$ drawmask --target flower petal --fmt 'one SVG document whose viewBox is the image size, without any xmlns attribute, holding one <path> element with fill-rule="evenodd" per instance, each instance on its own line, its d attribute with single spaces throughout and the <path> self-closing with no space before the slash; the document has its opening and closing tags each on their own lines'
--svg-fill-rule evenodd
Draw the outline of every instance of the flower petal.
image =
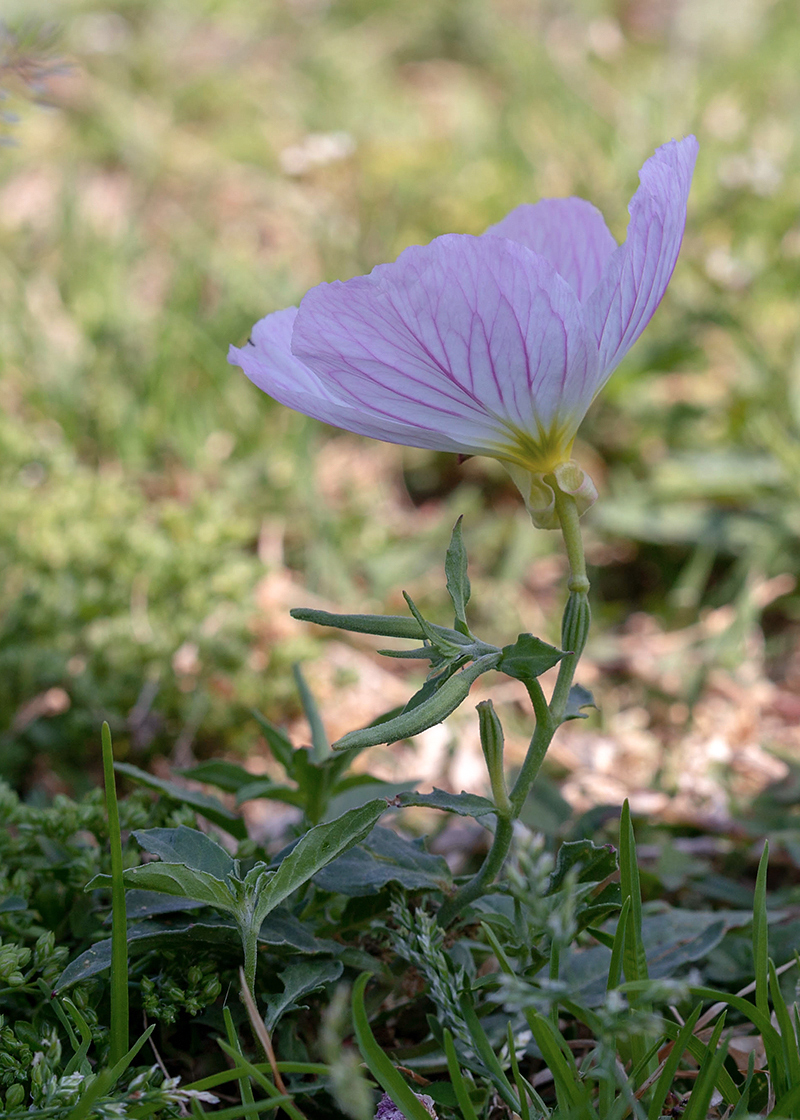
<svg viewBox="0 0 800 1120">
<path fill-rule="evenodd" d="M 585 305 L 587 319 L 595 331 L 599 348 L 599 389 L 648 323 L 663 296 L 675 266 L 685 227 L 687 202 L 698 146 L 694 135 L 679 141 L 671 141 L 658 149 L 646 162 L 640 172 L 640 185 L 629 206 L 630 218 L 627 240 L 614 254 L 609 262 L 602 282 L 591 294 Z"/>
<path fill-rule="evenodd" d="M 416 427 L 383 421 L 380 435 L 376 430 L 376 423 L 361 411 L 341 402 L 314 372 L 291 353 L 291 341 L 297 308 L 292 307 L 270 314 L 256 324 L 247 345 L 241 348 L 231 346 L 228 355 L 229 364 L 240 366 L 254 384 L 280 403 L 321 421 L 356 433 L 407 445 L 467 453 L 471 450 L 439 434 L 433 434 L 431 442 L 421 442 Z"/>
<path fill-rule="evenodd" d="M 391 439 L 385 425 L 410 425 L 420 438 L 403 440 L 418 446 L 450 448 L 454 442 L 466 450 L 510 457 L 521 432 L 534 442 L 557 427 L 567 430 L 570 441 L 594 394 L 596 379 L 596 344 L 586 325 L 575 293 L 546 260 L 513 241 L 446 234 L 427 246 L 407 248 L 394 264 L 379 266 L 368 276 L 318 286 L 303 298 L 293 332 L 292 351 L 339 401 L 357 410 L 376 438 Z"/>
<path fill-rule="evenodd" d="M 523 204 L 517 207 L 498 223 L 488 228 L 483 236 L 498 236 L 512 240 L 545 257 L 574 290 L 582 303 L 599 283 L 610 258 L 617 248 L 617 244 L 607 227 L 600 211 L 590 203 L 580 198 L 571 197 L 560 199 L 546 199 L 534 204 Z"/>
</svg>

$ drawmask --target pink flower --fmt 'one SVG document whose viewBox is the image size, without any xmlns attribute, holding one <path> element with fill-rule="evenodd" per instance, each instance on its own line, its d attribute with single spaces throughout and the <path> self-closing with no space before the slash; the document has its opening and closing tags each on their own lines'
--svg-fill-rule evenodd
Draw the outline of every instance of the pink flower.
<svg viewBox="0 0 800 1120">
<path fill-rule="evenodd" d="M 389 442 L 466 454 L 486 454 L 505 462 L 535 514 L 544 475 L 554 472 L 589 505 L 594 488 L 570 458 L 575 434 L 594 397 L 649 322 L 664 293 L 676 263 L 685 225 L 687 199 L 698 146 L 692 136 L 661 146 L 640 170 L 640 185 L 629 206 L 630 220 L 626 242 L 618 247 L 597 208 L 580 198 L 550 199 L 518 207 L 480 237 L 452 234 L 404 251 L 394 263 L 378 266 L 368 275 L 316 286 L 296 307 L 278 311 L 257 322 L 247 346 L 230 349 L 229 362 L 240 366 L 254 383 L 281 403 L 332 425 Z"/>
</svg>

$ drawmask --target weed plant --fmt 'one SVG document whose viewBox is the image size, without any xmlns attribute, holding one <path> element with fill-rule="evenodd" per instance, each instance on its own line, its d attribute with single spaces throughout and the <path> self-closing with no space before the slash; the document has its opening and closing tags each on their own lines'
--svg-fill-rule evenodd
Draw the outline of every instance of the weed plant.
<svg viewBox="0 0 800 1120">
<path fill-rule="evenodd" d="M 489 4 L 420 0 L 195 4 L 141 0 L 98 7 L 62 0 L 54 30 L 50 0 L 6 0 L 0 50 L 0 88 L 9 111 L 0 124 L 0 562 L 0 1116 L 47 1118 L 289 1115 L 371 1120 L 384 1090 L 406 1118 L 458 1120 L 793 1117 L 800 1111 L 795 961 L 798 851 L 796 779 L 763 794 L 723 836 L 639 818 L 626 809 L 574 817 L 548 782 L 538 782 L 512 829 L 503 870 L 458 908 L 451 901 L 479 875 L 485 844 L 456 872 L 418 836 L 404 809 L 424 803 L 490 831 L 493 803 L 479 793 L 417 795 L 334 753 L 308 687 L 293 688 L 288 666 L 321 647 L 307 632 L 262 633 L 257 589 L 261 579 L 285 575 L 313 593 L 317 607 L 349 601 L 396 613 L 395 587 L 408 571 L 425 618 L 440 606 L 432 580 L 443 519 L 467 509 L 481 599 L 474 616 L 492 639 L 517 622 L 516 591 L 539 544 L 520 544 L 520 506 L 491 464 L 395 449 L 336 477 L 330 464 L 352 452 L 346 436 L 325 440 L 308 420 L 267 405 L 223 363 L 224 352 L 268 306 L 283 307 L 317 281 L 356 274 L 444 231 L 479 232 L 520 202 L 558 193 L 592 197 L 623 231 L 619 186 L 664 136 L 696 131 L 703 150 L 681 270 L 652 328 L 620 370 L 583 430 L 606 495 L 593 517 L 599 632 L 643 608 L 676 626 L 729 602 L 733 621 L 702 653 L 703 672 L 742 661 L 744 636 L 763 615 L 762 581 L 789 576 L 788 590 L 763 619 L 769 671 L 790 688 L 796 679 L 799 397 L 797 390 L 800 167 L 796 134 L 798 26 L 793 0 L 764 4 Z M 256 800 L 296 811 L 274 847 L 249 839 L 240 806 Z M 311 748 L 294 745 L 282 725 L 303 709 L 314 734 Z M 257 778 L 241 762 L 261 736 L 275 767 Z M 376 490 L 358 483 L 380 473 L 390 517 L 375 517 Z M 480 716 L 486 751 L 499 747 L 490 708 Z M 184 774 L 151 767 L 172 750 Z M 114 794 L 111 739 L 125 796 Z M 761 840 L 772 831 L 772 866 Z"/>
</svg>

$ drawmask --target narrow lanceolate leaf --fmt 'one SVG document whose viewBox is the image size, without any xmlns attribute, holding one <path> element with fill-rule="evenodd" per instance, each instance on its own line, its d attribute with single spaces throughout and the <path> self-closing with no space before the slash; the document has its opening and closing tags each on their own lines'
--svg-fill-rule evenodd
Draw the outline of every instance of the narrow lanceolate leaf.
<svg viewBox="0 0 800 1120">
<path fill-rule="evenodd" d="M 370 973 L 362 973 L 354 986 L 352 997 L 353 1022 L 357 1042 L 363 1058 L 373 1076 L 407 1120 L 431 1120 L 430 1114 L 414 1093 L 408 1086 L 401 1075 L 372 1034 L 365 1006 L 364 995 L 367 984 L 371 978 Z"/>
<path fill-rule="evenodd" d="M 296 608 L 290 611 L 291 616 L 298 620 L 345 630 L 350 632 L 371 634 L 380 636 L 414 640 L 423 640 L 426 636 L 426 629 L 443 641 L 467 647 L 474 646 L 475 640 L 453 629 L 425 621 L 423 628 L 415 617 L 393 616 L 336 614 L 310 608 Z"/>
<path fill-rule="evenodd" d="M 496 814 L 497 810 L 492 801 L 479 795 L 463 792 L 455 794 L 435 788 L 431 793 L 418 793 L 414 791 L 405 792 L 398 795 L 397 800 L 401 807 L 420 806 L 434 808 L 478 819 L 490 814 Z"/>
<path fill-rule="evenodd" d="M 623 962 L 625 977 L 628 982 L 648 980 L 647 961 L 642 936 L 642 910 L 641 893 L 634 835 L 630 812 L 629 802 L 625 800 L 622 811 L 620 826 L 620 881 L 622 901 L 630 897 L 630 909 L 628 921 L 629 934 L 626 938 Z"/>
<path fill-rule="evenodd" d="M 564 652 L 527 633 L 519 635 L 516 642 L 503 648 L 501 658 L 497 666 L 498 670 L 510 676 L 523 681 L 533 680 L 556 664 L 565 656 Z"/>
<path fill-rule="evenodd" d="M 753 952 L 756 984 L 755 993 L 755 1001 L 760 1014 L 769 1016 L 768 991 L 768 940 L 766 890 L 766 881 L 769 852 L 769 844 L 766 840 L 758 868 L 754 897 L 753 920 Z"/>
<path fill-rule="evenodd" d="M 304 621 L 357 633 L 363 633 L 381 636 L 420 640 L 424 637 L 423 632 L 416 619 L 403 616 L 390 616 L 347 614 L 338 614 L 310 608 L 295 608 L 290 611 L 291 616 L 297 620 Z"/>
<path fill-rule="evenodd" d="M 306 682 L 299 665 L 295 664 L 292 669 L 303 709 L 311 731 L 312 741 L 312 757 L 314 762 L 318 763 L 324 760 L 330 753 L 330 746 L 316 702 Z"/>
<path fill-rule="evenodd" d="M 652 1092 L 648 1114 L 648 1120 L 658 1120 L 662 1114 L 667 1095 L 673 1085 L 674 1080 L 681 1059 L 688 1046 L 694 1032 L 695 1025 L 699 1017 L 702 1005 L 698 1004 L 683 1026 L 665 1062 L 661 1073 Z"/>
<path fill-rule="evenodd" d="M 107 812 L 109 828 L 112 902 L 112 951 L 110 1048 L 109 1057 L 112 1065 L 119 1061 L 128 1050 L 129 1038 L 129 1004 L 128 981 L 127 926 L 120 824 L 115 784 L 113 750 L 109 723 L 104 722 L 102 728 L 102 754 Z"/>
<path fill-rule="evenodd" d="M 257 929 L 268 914 L 281 902 L 329 863 L 368 835 L 382 814 L 387 811 L 387 799 L 379 798 L 344 814 L 332 822 L 318 825 L 308 831 L 282 862 L 259 896 L 256 904 L 254 922 Z"/>
<path fill-rule="evenodd" d="M 469 634 L 465 611 L 471 595 L 471 588 L 468 576 L 468 560 L 462 534 L 462 517 L 459 517 L 453 530 L 445 561 L 446 586 L 453 604 L 456 620 L 456 627 L 464 633 Z"/>
<path fill-rule="evenodd" d="M 443 721 L 465 700 L 474 681 L 483 673 L 496 667 L 498 659 L 494 656 L 485 656 L 446 679 L 439 688 L 411 710 L 405 710 L 399 715 L 382 723 L 349 733 L 333 744 L 333 749 L 337 751 L 363 748 L 383 743 L 390 743 L 412 737 Z"/>
<path fill-rule="evenodd" d="M 463 641 L 452 641 L 425 619 L 409 595 L 403 590 L 403 596 L 411 612 L 423 632 L 425 640 L 431 643 L 440 656 L 448 660 L 456 659 L 463 654 Z"/>
<path fill-rule="evenodd" d="M 288 776 L 293 776 L 293 760 L 295 752 L 293 745 L 284 731 L 256 710 L 252 710 L 252 714 L 262 731 L 274 757 L 283 767 Z"/>
<path fill-rule="evenodd" d="M 464 1120 L 479 1120 L 469 1095 L 468 1089 L 459 1065 L 452 1034 L 449 1029 L 445 1028 L 443 1034 L 445 1052 L 450 1080 L 453 1086 L 460 1111 Z"/>
</svg>

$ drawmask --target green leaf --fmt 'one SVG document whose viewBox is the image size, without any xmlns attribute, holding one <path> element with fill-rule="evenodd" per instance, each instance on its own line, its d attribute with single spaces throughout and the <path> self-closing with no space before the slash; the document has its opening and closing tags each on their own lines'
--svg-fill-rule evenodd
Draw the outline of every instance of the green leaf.
<svg viewBox="0 0 800 1120">
<path fill-rule="evenodd" d="M 238 928 L 235 922 L 221 918 L 209 917 L 203 920 L 195 919 L 169 923 L 156 921 L 132 922 L 128 927 L 128 952 L 133 955 L 156 949 L 193 952 L 196 946 L 215 947 L 220 957 L 229 952 L 239 954 Z M 262 924 L 257 938 L 260 943 L 280 947 L 288 947 L 296 953 L 313 955 L 340 951 L 340 946 L 334 941 L 315 938 L 289 910 L 279 907 L 268 915 Z M 69 963 L 57 980 L 53 990 L 60 992 L 77 982 L 87 979 L 108 969 L 111 963 L 111 938 L 97 942 Z"/>
<path fill-rule="evenodd" d="M 599 883 L 615 873 L 617 869 L 617 855 L 612 845 L 599 846 L 587 839 L 563 842 L 558 851 L 554 868 L 550 875 L 546 894 L 550 895 L 562 887 L 569 872 L 576 867 L 580 868 L 577 881 L 581 883 Z"/>
<path fill-rule="evenodd" d="M 241 766 L 227 760 L 219 759 L 213 759 L 202 762 L 195 766 L 183 769 L 178 769 L 176 773 L 192 780 L 215 786 L 228 793 L 236 793 L 241 786 L 253 781 L 254 775 Z"/>
<path fill-rule="evenodd" d="M 465 611 L 471 595 L 471 588 L 468 576 L 468 560 L 462 534 L 462 517 L 459 517 L 453 530 L 445 561 L 446 587 L 453 604 L 456 620 L 456 627 L 468 636 L 469 632 Z"/>
<path fill-rule="evenodd" d="M 583 719 L 588 718 L 588 714 L 583 711 L 584 708 L 597 708 L 591 691 L 578 684 L 573 684 L 569 692 L 562 722 L 575 719 Z"/>
<path fill-rule="evenodd" d="M 514 644 L 503 647 L 501 659 L 497 665 L 497 670 L 524 682 L 535 679 L 556 664 L 565 656 L 564 652 L 528 633 L 519 635 Z"/>
<path fill-rule="evenodd" d="M 683 1113 L 684 1120 L 706 1120 L 719 1073 L 727 1057 L 728 1039 L 720 1044 L 721 1035 L 724 1025 L 725 1016 L 723 1015 L 717 1024 L 709 1041 L 708 1051 L 698 1071 L 688 1104 Z"/>
<path fill-rule="evenodd" d="M 514 1112 L 519 1112 L 519 1103 L 514 1089 L 508 1079 L 498 1059 L 482 1025 L 474 1009 L 470 992 L 466 991 L 462 993 L 459 1003 L 462 1015 L 470 1037 L 471 1045 L 488 1070 L 489 1076 L 497 1092 Z"/>
<path fill-rule="evenodd" d="M 234 872 L 234 862 L 227 851 L 209 837 L 198 830 L 181 825 L 176 828 L 157 828 L 145 830 L 135 830 L 133 834 L 140 846 L 166 863 L 182 863 L 192 870 L 204 872 L 223 882 Z"/>
<path fill-rule="evenodd" d="M 269 998 L 264 1019 L 267 1031 L 271 1034 L 283 1014 L 287 1011 L 299 1007 L 297 1001 L 306 995 L 339 979 L 343 971 L 342 961 L 324 960 L 313 960 L 291 965 L 279 975 L 284 987 L 283 992 Z"/>
<path fill-rule="evenodd" d="M 332 822 L 318 825 L 308 831 L 294 848 L 285 857 L 269 882 L 262 890 L 256 902 L 254 921 L 259 925 L 271 910 L 345 851 L 366 837 L 387 809 L 386 799 L 379 798 L 344 814 Z"/>
<path fill-rule="evenodd" d="M 237 839 L 242 840 L 247 838 L 246 828 L 242 819 L 231 812 L 215 797 L 196 791 L 186 789 L 166 780 L 158 778 L 130 764 L 115 761 L 114 770 L 139 784 L 158 791 L 172 800 L 190 807 Z"/>
<path fill-rule="evenodd" d="M 766 896 L 766 881 L 769 853 L 769 842 L 765 841 L 758 869 L 754 894 L 753 913 L 753 954 L 756 986 L 755 990 L 756 1004 L 762 1015 L 769 1015 L 768 986 L 768 926 Z"/>
<path fill-rule="evenodd" d="M 397 800 L 400 807 L 418 806 L 432 808 L 478 819 L 489 814 L 496 814 L 496 807 L 490 800 L 484 797 L 462 791 L 458 794 L 453 794 L 435 787 L 431 793 L 419 793 L 415 791 L 400 794 Z"/>
<path fill-rule="evenodd" d="M 192 900 L 234 913 L 236 903 L 230 889 L 217 878 L 205 872 L 192 870 L 181 863 L 152 862 L 138 867 L 126 869 L 123 874 L 123 880 L 126 886 L 144 890 L 156 891 L 173 896 Z M 97 875 L 85 886 L 87 891 L 100 887 L 107 888 L 111 887 L 111 876 Z"/>
<path fill-rule="evenodd" d="M 8 895 L 0 903 L 0 913 L 4 913 L 27 910 L 27 901 L 20 896 L 16 895 Z"/>
<path fill-rule="evenodd" d="M 268 778 L 254 778 L 250 774 L 248 783 L 243 785 L 238 789 L 236 797 L 237 805 L 256 799 L 270 799 L 302 808 L 306 802 L 300 791 L 275 782 Z"/>
<path fill-rule="evenodd" d="M 344 614 L 335 614 L 330 612 L 308 608 L 295 608 L 290 611 L 290 616 L 296 619 L 351 632 L 371 634 L 381 636 L 420 640 L 425 636 L 416 619 L 403 616 L 391 616 Z"/>
<path fill-rule="evenodd" d="M 144 1032 L 133 1046 L 110 1068 L 101 1069 L 80 1098 L 77 1104 L 67 1115 L 67 1120 L 84 1120 L 91 1115 L 91 1111 L 96 1101 L 112 1090 L 114 1086 L 154 1031 L 156 1024 L 151 1024 Z"/>
<path fill-rule="evenodd" d="M 130 954 L 140 953 L 163 946 L 173 948 L 183 947 L 192 948 L 199 943 L 238 948 L 235 923 L 222 920 L 209 920 L 205 922 L 192 921 L 169 925 L 155 921 L 147 921 L 129 924 L 127 940 Z M 57 994 L 76 983 L 103 972 L 111 966 L 111 938 L 97 942 L 69 963 L 56 982 L 54 990 Z"/>
<path fill-rule="evenodd" d="M 496 666 L 497 659 L 494 654 L 482 658 L 446 679 L 436 691 L 411 710 L 404 710 L 400 715 L 380 724 L 349 733 L 333 744 L 333 749 L 337 751 L 363 748 L 383 743 L 391 743 L 412 737 L 445 720 L 468 696 L 471 686 L 478 677 Z"/>
<path fill-rule="evenodd" d="M 281 764 L 288 775 L 293 777 L 293 761 L 295 753 L 295 748 L 284 731 L 256 710 L 251 713 L 261 729 L 275 759 Z"/>
<path fill-rule="evenodd" d="M 102 755 L 105 795 L 109 832 L 112 904 L 112 950 L 110 992 L 110 1037 L 109 1060 L 113 1066 L 121 1060 L 129 1049 L 129 979 L 126 929 L 127 924 L 120 823 L 115 783 L 113 750 L 109 724 L 105 721 L 102 726 Z"/>
<path fill-rule="evenodd" d="M 581 1083 L 573 1061 L 566 1057 L 559 1043 L 555 1028 L 547 1019 L 533 1008 L 526 1008 L 525 1015 L 537 1045 L 553 1077 L 560 1112 L 566 1115 L 597 1120 L 597 1112 L 592 1108 L 586 1087 Z"/>
<path fill-rule="evenodd" d="M 634 833 L 631 819 L 629 803 L 626 799 L 623 805 L 620 824 L 620 882 L 622 899 L 630 898 L 631 904 L 628 918 L 629 932 L 626 938 L 623 965 L 626 980 L 630 982 L 648 979 L 647 959 L 642 939 L 642 902 Z"/>
<path fill-rule="evenodd" d="M 800 1084 L 800 1055 L 798 1051 L 798 1041 L 788 1008 L 780 986 L 773 960 L 768 961 L 769 967 L 769 983 L 775 1017 L 777 1021 L 781 1040 L 781 1064 L 783 1068 L 783 1083 L 785 1088 Z M 776 1093 L 780 1092 L 776 1072 L 770 1064 L 770 1070 L 775 1086 Z"/>
<path fill-rule="evenodd" d="M 292 668 L 303 710 L 310 727 L 312 739 L 312 760 L 316 763 L 322 762 L 330 753 L 330 744 L 317 705 L 298 664 L 294 664 Z"/>
<path fill-rule="evenodd" d="M 407 1085 L 398 1071 L 375 1039 L 371 1031 L 364 1001 L 365 988 L 371 977 L 369 973 L 362 973 L 355 983 L 352 996 L 353 1023 L 357 1042 L 363 1058 L 370 1071 L 378 1082 L 407 1120 L 430 1120 L 430 1114 L 414 1093 Z"/>
<path fill-rule="evenodd" d="M 740 1099 L 740 1094 L 730 1075 L 723 1065 L 718 1070 L 716 1076 L 716 1084 L 726 1103 L 731 1106 L 736 1106 Z M 685 1047 L 697 1062 L 702 1063 L 710 1053 L 709 1047 L 695 1036 L 690 1036 Z M 659 1018 L 659 1026 L 664 1035 L 674 1041 L 678 1039 L 681 1031 L 677 1024 L 666 1018 Z"/>
<path fill-rule="evenodd" d="M 687 965 L 705 958 L 722 940 L 728 930 L 746 927 L 751 917 L 744 911 L 691 911 L 665 906 L 661 912 L 645 916 L 642 921 L 641 938 L 646 955 L 649 978 L 659 979 L 673 976 Z M 562 954 L 561 979 L 568 984 L 575 1000 L 589 1007 L 600 1006 L 605 996 L 611 957 L 609 949 L 602 944 Z M 617 933 L 618 945 L 623 935 L 619 928 L 621 916 L 604 925 L 605 932 Z M 623 900 L 623 908 L 629 912 L 632 902 Z"/>
<path fill-rule="evenodd" d="M 289 612 L 293 617 L 299 620 L 359 633 L 413 640 L 425 640 L 427 631 L 439 641 L 468 649 L 475 646 L 475 640 L 453 629 L 437 625 L 424 620 L 422 627 L 415 617 L 335 614 L 329 612 L 307 608 L 298 608 Z"/>
<path fill-rule="evenodd" d="M 648 1113 L 648 1120 L 660 1120 L 667 1096 L 673 1085 L 680 1061 L 688 1047 L 689 1042 L 694 1033 L 695 1025 L 699 1017 L 702 1005 L 698 1004 L 680 1030 L 678 1037 L 665 1061 L 663 1069 L 653 1090 Z"/>
<path fill-rule="evenodd" d="M 458 1105 L 464 1120 L 479 1120 L 469 1095 L 468 1089 L 459 1065 L 453 1041 L 453 1036 L 449 1029 L 445 1027 L 443 1034 L 444 1047 L 450 1079 L 454 1089 Z"/>
<path fill-rule="evenodd" d="M 313 879 L 320 889 L 354 898 L 378 892 L 391 882 L 396 882 L 408 890 L 448 890 L 453 882 L 447 863 L 442 857 L 430 854 L 416 842 L 409 842 L 391 830 L 376 826 L 362 845 L 355 846 L 322 869 Z"/>
</svg>

